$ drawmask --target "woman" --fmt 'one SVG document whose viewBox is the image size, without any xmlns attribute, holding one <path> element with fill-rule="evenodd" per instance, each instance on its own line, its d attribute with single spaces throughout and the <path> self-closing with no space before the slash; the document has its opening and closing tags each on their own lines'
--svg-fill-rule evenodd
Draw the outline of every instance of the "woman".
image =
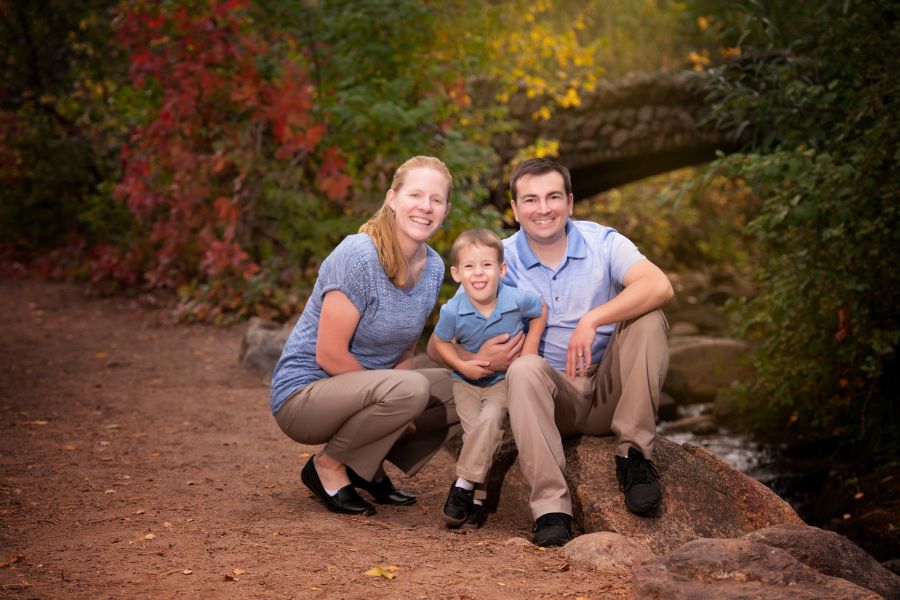
<svg viewBox="0 0 900 600">
<path fill-rule="evenodd" d="M 373 514 L 376 508 L 357 493 L 355 487 L 365 490 L 379 503 L 403 505 L 415 503 L 415 496 L 396 489 L 382 468 L 385 458 L 412 476 L 456 430 L 458 420 L 452 400 L 452 386 L 448 371 L 441 369 L 410 370 L 415 345 L 434 306 L 445 270 L 439 255 L 425 243 L 437 230 L 450 210 L 451 175 L 442 160 L 418 155 L 398 167 L 381 209 L 354 235 L 347 236 L 322 263 L 313 291 L 284 348 L 273 375 L 270 404 L 277 423 L 290 438 L 304 444 L 326 443 L 324 449 L 309 459 L 301 471 L 301 481 L 332 511 L 351 514 Z"/>
</svg>

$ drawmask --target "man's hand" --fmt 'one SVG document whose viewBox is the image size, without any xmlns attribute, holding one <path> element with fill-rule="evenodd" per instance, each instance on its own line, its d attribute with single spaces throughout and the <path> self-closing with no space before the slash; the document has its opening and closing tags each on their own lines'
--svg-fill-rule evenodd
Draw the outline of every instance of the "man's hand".
<svg viewBox="0 0 900 600">
<path fill-rule="evenodd" d="M 489 369 L 488 370 L 486 361 L 472 360 L 466 360 L 459 364 L 456 370 L 470 380 L 478 380 L 493 374 L 495 372 Z"/>
<path fill-rule="evenodd" d="M 480 361 L 493 372 L 506 371 L 513 360 L 521 355 L 525 340 L 525 332 L 520 332 L 510 338 L 508 334 L 502 334 L 484 342 L 478 352 L 474 354 L 469 354 L 459 347 L 460 353 L 464 359 Z"/>
<path fill-rule="evenodd" d="M 566 361 L 566 372 L 569 377 L 573 378 L 578 375 L 585 375 L 592 362 L 591 351 L 592 345 L 596 336 L 596 328 L 591 320 L 586 315 L 580 319 L 578 324 L 574 330 L 567 348 Z"/>
</svg>

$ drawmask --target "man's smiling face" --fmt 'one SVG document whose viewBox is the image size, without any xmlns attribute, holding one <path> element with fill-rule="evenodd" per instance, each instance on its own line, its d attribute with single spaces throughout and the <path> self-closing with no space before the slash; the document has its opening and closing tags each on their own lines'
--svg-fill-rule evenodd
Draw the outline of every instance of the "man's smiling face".
<svg viewBox="0 0 900 600">
<path fill-rule="evenodd" d="M 541 244 L 551 244 L 565 238 L 565 229 L 569 218 L 573 212 L 573 196 L 566 194 L 563 176 L 555 171 L 540 175 L 525 175 L 516 182 L 517 198 L 512 204 L 514 216 L 531 241 Z"/>
</svg>

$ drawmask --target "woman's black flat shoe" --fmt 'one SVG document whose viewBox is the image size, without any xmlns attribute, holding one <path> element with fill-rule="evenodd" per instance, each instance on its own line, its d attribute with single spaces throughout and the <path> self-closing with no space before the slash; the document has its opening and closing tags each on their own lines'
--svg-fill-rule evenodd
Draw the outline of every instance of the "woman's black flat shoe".
<svg viewBox="0 0 900 600">
<path fill-rule="evenodd" d="M 300 476 L 301 480 L 326 506 L 330 511 L 346 514 L 361 514 L 370 515 L 377 511 L 374 506 L 359 496 L 352 485 L 342 486 L 335 496 L 330 496 L 325 490 L 316 471 L 312 456 L 301 470 Z"/>
<path fill-rule="evenodd" d="M 351 482 L 354 487 L 362 489 L 369 493 L 375 500 L 378 504 L 403 505 L 410 505 L 416 503 L 416 496 L 400 490 L 396 489 L 387 475 L 378 481 L 368 481 L 364 479 L 347 466 L 347 472 Z"/>
</svg>

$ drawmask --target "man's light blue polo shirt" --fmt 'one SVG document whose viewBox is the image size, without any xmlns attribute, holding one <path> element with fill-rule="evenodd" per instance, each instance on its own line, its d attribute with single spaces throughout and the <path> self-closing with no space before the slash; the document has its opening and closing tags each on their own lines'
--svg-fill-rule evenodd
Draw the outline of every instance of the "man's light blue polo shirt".
<svg viewBox="0 0 900 600">
<path fill-rule="evenodd" d="M 570 220 L 566 226 L 567 246 L 565 258 L 553 269 L 541 263 L 529 245 L 525 232 L 521 230 L 503 240 L 507 270 L 504 283 L 541 296 L 548 305 L 548 322 L 542 337 L 540 353 L 556 370 L 565 371 L 567 347 L 574 329 L 583 315 L 594 308 L 611 300 L 624 288 L 623 279 L 630 267 L 645 258 L 631 241 L 611 228 L 591 222 Z M 598 327 L 592 350 L 592 363 L 599 363 L 615 329 L 615 323 Z"/>
<path fill-rule="evenodd" d="M 539 296 L 500 283 L 498 287 L 498 298 L 496 306 L 489 317 L 485 317 L 474 307 L 461 286 L 459 292 L 441 307 L 439 320 L 433 332 L 441 341 L 449 342 L 455 339 L 466 351 L 477 352 L 484 342 L 503 333 L 507 333 L 512 336 L 523 330 L 525 321 L 542 315 L 542 302 Z M 505 376 L 505 372 L 499 372 L 479 380 L 472 380 L 454 371 L 454 377 L 482 387 L 501 381 Z"/>
</svg>

